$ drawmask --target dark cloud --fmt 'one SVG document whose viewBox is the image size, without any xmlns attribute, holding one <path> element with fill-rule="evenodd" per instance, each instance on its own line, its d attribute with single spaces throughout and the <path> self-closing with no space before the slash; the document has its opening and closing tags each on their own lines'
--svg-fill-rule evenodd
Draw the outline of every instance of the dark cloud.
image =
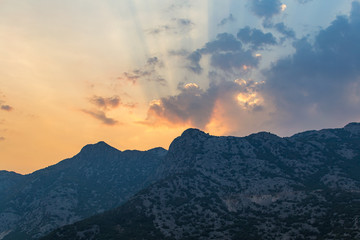
<svg viewBox="0 0 360 240">
<path fill-rule="evenodd" d="M 272 67 L 264 72 L 266 79 L 265 92 L 269 98 L 273 99 L 278 109 L 287 115 L 289 121 L 299 125 L 298 119 L 308 126 L 313 126 L 314 119 L 318 118 L 324 121 L 333 121 L 346 120 L 360 117 L 359 111 L 360 97 L 360 14 L 360 2 L 353 2 L 350 16 L 341 16 L 336 18 L 329 27 L 320 31 L 316 36 L 314 42 L 310 43 L 306 38 L 299 40 L 294 43 L 294 47 L 296 51 L 293 55 L 281 59 L 274 63 Z"/>
<path fill-rule="evenodd" d="M 280 0 L 252 0 L 251 5 L 251 9 L 255 14 L 256 15 L 260 17 L 270 18 L 275 15 L 280 13 L 281 11 L 281 4 Z"/>
<path fill-rule="evenodd" d="M 186 58 L 190 61 L 190 64 L 186 66 L 189 70 L 197 74 L 203 73 L 202 72 L 203 70 L 200 64 L 200 61 L 202 57 L 201 51 L 197 50 L 193 52 Z"/>
<path fill-rule="evenodd" d="M 203 127 L 207 122 L 210 118 L 214 102 L 214 96 L 210 94 L 205 92 L 199 88 L 195 85 L 188 85 L 190 86 L 184 87 L 179 95 L 161 98 L 160 102 L 152 104 L 149 109 L 148 114 L 148 122 L 155 120 L 162 119 L 174 124 L 181 123 L 186 123 L 188 122 L 195 126 L 199 127 Z"/>
<path fill-rule="evenodd" d="M 0 142 L 3 141 L 5 141 L 5 138 L 0 136 Z"/>
<path fill-rule="evenodd" d="M 163 86 L 167 86 L 167 82 L 158 72 L 158 68 L 162 68 L 163 64 L 158 57 L 152 57 L 147 59 L 146 64 L 141 68 L 135 69 L 129 72 L 124 72 L 122 76 L 117 78 L 120 80 L 124 80 L 133 84 L 137 84 L 139 80 L 145 80 L 151 82 L 156 82 Z"/>
<path fill-rule="evenodd" d="M 6 111 L 12 111 L 13 109 L 14 108 L 9 105 L 1 105 L 0 109 Z"/>
<path fill-rule="evenodd" d="M 257 111 L 262 106 L 251 102 L 247 102 L 248 99 L 244 98 L 240 104 L 237 99 L 238 94 L 242 93 L 247 96 L 251 90 L 255 89 L 255 84 L 252 82 L 238 81 L 234 82 L 226 81 L 218 84 L 212 84 L 209 89 L 203 90 L 193 83 L 187 84 L 180 88 L 180 94 L 173 96 L 164 97 L 157 101 L 152 102 L 149 108 L 147 118 L 144 123 L 152 125 L 171 125 L 186 124 L 203 129 L 210 121 L 213 115 L 214 109 L 217 101 L 224 101 L 225 98 L 227 102 L 223 105 L 235 105 L 237 109 L 233 109 L 226 114 L 237 114 L 245 108 L 252 111 Z"/>
<path fill-rule="evenodd" d="M 230 14 L 229 15 L 229 16 L 225 18 L 222 19 L 218 25 L 218 26 L 222 26 L 230 22 L 233 22 L 237 20 L 232 16 L 234 15 Z"/>
<path fill-rule="evenodd" d="M 158 58 L 156 57 L 150 57 L 152 58 L 148 58 L 147 63 L 149 65 L 158 65 L 158 64 L 162 65 L 162 64 Z"/>
<path fill-rule="evenodd" d="M 191 71 L 198 74 L 202 72 L 202 68 L 200 62 L 202 55 L 210 55 L 210 62 L 211 66 L 225 71 L 229 71 L 235 68 L 239 68 L 245 65 L 248 66 L 257 66 L 258 62 L 258 58 L 254 57 L 251 51 L 247 51 L 242 48 L 242 43 L 236 39 L 234 35 L 227 33 L 222 33 L 217 35 L 216 40 L 206 43 L 204 47 L 195 51 L 190 54 L 187 58 L 191 63 L 186 67 Z"/>
<path fill-rule="evenodd" d="M 252 55 L 254 54 L 250 51 L 238 51 L 238 52 L 214 53 L 211 58 L 211 65 L 215 67 L 219 68 L 225 71 L 230 71 L 234 68 L 239 69 L 245 66 L 245 70 L 248 66 L 255 66 L 257 65 L 259 60 Z"/>
<path fill-rule="evenodd" d="M 119 96 L 107 97 L 103 97 L 94 95 L 94 96 L 89 99 L 91 103 L 98 107 L 99 108 L 106 111 L 119 107 L 119 106 L 128 108 L 132 108 L 136 107 L 136 103 L 132 103 L 130 102 L 124 103 Z"/>
<path fill-rule="evenodd" d="M 278 23 L 274 25 L 274 27 L 278 32 L 282 34 L 287 38 L 295 38 L 296 34 L 295 34 L 294 30 L 284 25 L 286 24 L 283 23 Z"/>
<path fill-rule="evenodd" d="M 83 112 L 99 120 L 104 124 L 109 125 L 115 125 L 119 123 L 118 121 L 112 118 L 106 116 L 107 112 L 118 107 L 133 108 L 137 107 L 135 103 L 124 103 L 119 96 L 107 97 L 97 96 L 95 95 L 89 99 L 90 103 L 91 103 L 98 108 L 96 109 L 89 110 L 85 109 L 81 110 Z"/>
<path fill-rule="evenodd" d="M 119 123 L 118 121 L 112 118 L 107 117 L 105 112 L 101 111 L 81 110 L 85 113 L 88 114 L 94 118 L 100 120 L 103 124 L 111 126 L 115 125 Z"/>
<path fill-rule="evenodd" d="M 175 18 L 172 20 L 176 21 L 179 26 L 187 26 L 185 27 L 190 26 L 195 24 L 189 19 L 181 18 L 180 18 Z"/>
<path fill-rule="evenodd" d="M 103 109 L 109 109 L 118 107 L 121 103 L 121 99 L 117 96 L 109 97 L 93 96 L 90 100 L 90 102 L 99 107 Z"/>
<path fill-rule="evenodd" d="M 241 42 L 236 39 L 232 34 L 226 33 L 222 33 L 217 35 L 216 40 L 206 43 L 205 47 L 201 50 L 202 53 L 207 54 L 211 54 L 215 52 L 221 52 L 219 51 L 225 52 L 229 52 L 229 51 L 233 52 L 242 50 L 242 46 Z"/>
<path fill-rule="evenodd" d="M 273 29 L 280 33 L 283 37 L 280 38 L 280 42 L 283 42 L 287 39 L 294 39 L 296 38 L 296 34 L 294 30 L 286 26 L 283 22 L 277 23 L 275 24 L 270 21 L 265 21 L 264 20 L 263 25 L 264 28 Z"/>
<path fill-rule="evenodd" d="M 248 44 L 250 45 L 252 49 L 256 50 L 261 48 L 265 46 L 266 45 L 274 45 L 277 43 L 275 37 L 270 33 L 263 33 L 261 30 L 253 28 L 252 29 L 248 26 L 246 26 L 238 31 L 237 36 L 243 43 Z"/>
</svg>

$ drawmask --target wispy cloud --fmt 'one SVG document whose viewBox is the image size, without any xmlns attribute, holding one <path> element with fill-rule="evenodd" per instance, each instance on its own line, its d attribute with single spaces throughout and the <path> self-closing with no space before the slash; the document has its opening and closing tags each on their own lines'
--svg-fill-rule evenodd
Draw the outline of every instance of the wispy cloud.
<svg viewBox="0 0 360 240">
<path fill-rule="evenodd" d="M 7 111 L 9 112 L 13 110 L 13 107 L 7 104 L 6 104 L 5 100 L 2 99 L 6 98 L 6 97 L 0 90 L 0 110 Z"/>
<path fill-rule="evenodd" d="M 147 32 L 152 35 L 157 35 L 162 33 L 171 34 L 183 34 L 188 32 L 192 29 L 195 24 L 189 19 L 185 18 L 172 18 L 169 23 L 169 24 L 162 25 L 148 30 Z"/>
<path fill-rule="evenodd" d="M 14 108 L 9 105 L 1 105 L 0 109 L 6 111 L 12 111 L 13 109 Z"/>
<path fill-rule="evenodd" d="M 124 72 L 122 76 L 118 77 L 119 80 L 125 81 L 129 82 L 133 84 L 137 84 L 140 80 L 145 80 L 149 82 L 155 82 L 161 85 L 161 86 L 165 86 L 167 85 L 167 81 L 159 74 L 158 69 L 163 67 L 163 64 L 158 57 L 152 57 L 147 59 L 146 64 L 141 68 L 137 68 L 133 70 L 128 72 Z"/>
<path fill-rule="evenodd" d="M 94 96 L 91 99 L 90 97 L 90 102 L 97 106 L 98 107 L 104 109 L 109 109 L 118 107 L 121 103 L 121 100 L 119 96 L 108 97 Z"/>
<path fill-rule="evenodd" d="M 103 124 L 112 126 L 113 125 L 119 124 L 119 122 L 115 119 L 111 118 L 107 116 L 108 111 L 115 109 L 119 107 L 130 108 L 134 108 L 136 107 L 136 103 L 127 102 L 123 102 L 119 96 L 105 97 L 95 95 L 90 98 L 89 97 L 89 102 L 99 109 L 94 109 L 90 110 L 86 109 L 80 110 L 83 112 L 91 116 L 96 119 L 100 120 Z"/>
<path fill-rule="evenodd" d="M 112 118 L 106 116 L 106 113 L 103 111 L 101 111 L 89 110 L 84 109 L 81 111 L 91 116 L 96 119 L 100 120 L 103 124 L 111 126 L 115 125 L 119 123 L 118 121 Z"/>
<path fill-rule="evenodd" d="M 234 22 L 236 21 L 235 16 L 234 18 L 233 14 L 229 14 L 229 16 L 225 18 L 224 18 L 219 22 L 218 26 L 222 26 L 228 24 L 226 23 Z"/>
</svg>

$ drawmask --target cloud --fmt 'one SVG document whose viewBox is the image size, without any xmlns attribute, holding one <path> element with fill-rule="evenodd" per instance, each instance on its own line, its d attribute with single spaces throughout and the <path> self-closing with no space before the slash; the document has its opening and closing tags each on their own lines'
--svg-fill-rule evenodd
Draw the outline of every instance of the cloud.
<svg viewBox="0 0 360 240">
<path fill-rule="evenodd" d="M 100 120 L 103 124 L 108 125 L 115 125 L 119 123 L 118 121 L 112 118 L 108 117 L 107 116 L 107 112 L 113 109 L 120 107 L 131 108 L 135 108 L 137 104 L 129 102 L 127 103 L 122 102 L 121 98 L 118 96 L 108 97 L 104 97 L 95 95 L 90 98 L 89 99 L 90 104 L 91 103 L 99 109 L 94 109 L 90 110 L 86 109 L 80 110 L 83 112 L 91 116 L 96 119 Z"/>
<path fill-rule="evenodd" d="M 195 24 L 189 19 L 181 18 L 174 18 L 173 21 L 176 21 L 179 26 L 180 26 L 186 27 L 191 26 Z"/>
<path fill-rule="evenodd" d="M 12 111 L 13 109 L 14 108 L 9 105 L 1 105 L 0 109 L 6 111 Z"/>
<path fill-rule="evenodd" d="M 203 55 L 210 55 L 210 66 L 226 71 L 231 71 L 235 69 L 239 69 L 238 70 L 244 66 L 257 66 L 259 60 L 253 55 L 252 51 L 242 49 L 242 43 L 236 39 L 234 35 L 227 33 L 222 33 L 217 35 L 216 40 L 206 43 L 204 47 L 196 50 L 190 54 L 187 59 L 191 63 L 186 66 L 190 71 L 195 73 L 200 74 L 203 70 L 200 64 L 200 61 Z"/>
<path fill-rule="evenodd" d="M 99 107 L 103 109 L 107 109 L 114 108 L 118 107 L 121 103 L 121 99 L 117 96 L 109 97 L 105 98 L 107 97 L 96 96 L 95 94 L 90 100 L 90 102 Z"/>
<path fill-rule="evenodd" d="M 291 30 L 293 29 L 287 27 L 284 23 L 278 23 L 274 25 L 274 27 L 278 32 L 282 34 L 287 38 L 295 38 L 295 34 L 294 30 Z"/>
<path fill-rule="evenodd" d="M 160 60 L 159 61 L 158 57 L 151 57 L 147 59 L 147 64 L 150 65 L 156 66 L 157 65 L 161 65 L 162 67 L 162 64 Z"/>
<path fill-rule="evenodd" d="M 129 72 L 124 72 L 122 76 L 118 77 L 119 80 L 125 81 L 129 82 L 133 84 L 137 84 L 140 80 L 145 80 L 151 82 L 155 82 L 163 86 L 167 86 L 167 81 L 159 74 L 157 69 L 163 67 L 163 63 L 157 58 L 159 57 L 151 57 L 147 59 L 146 63 L 142 68 L 138 68 L 133 70 Z"/>
<path fill-rule="evenodd" d="M 201 51 L 197 50 L 193 52 L 186 58 L 190 61 L 190 64 L 187 65 L 187 68 L 191 71 L 197 74 L 198 74 L 202 73 L 203 69 L 200 64 L 200 61 L 202 57 Z"/>
<path fill-rule="evenodd" d="M 311 127 L 315 119 L 320 119 L 329 122 L 347 121 L 351 118 L 359 119 L 360 115 L 359 113 L 360 95 L 360 30 L 360 2 L 353 2 L 350 16 L 339 16 L 332 22 L 330 26 L 320 31 L 315 37 L 313 43 L 305 38 L 294 42 L 295 54 L 281 59 L 275 62 L 272 67 L 263 72 L 266 77 L 266 83 L 264 88 L 264 92 L 268 98 L 273 100 L 280 112 L 284 113 L 289 124 L 303 124 Z M 298 123 L 301 119 L 302 123 Z"/>
<path fill-rule="evenodd" d="M 278 14 L 282 11 L 283 7 L 282 3 L 278 0 L 252 0 L 251 5 L 251 10 L 252 10 L 254 14 L 260 17 L 270 18 Z"/>
<path fill-rule="evenodd" d="M 296 0 L 301 4 L 305 4 L 312 1 L 314 0 Z"/>
<path fill-rule="evenodd" d="M 234 15 L 230 14 L 229 15 L 229 16 L 225 18 L 224 18 L 219 22 L 218 26 L 222 26 L 230 22 L 233 22 L 237 20 L 232 16 Z"/>
<path fill-rule="evenodd" d="M 187 50 L 183 49 L 178 49 L 180 50 L 172 50 L 168 51 L 168 54 L 171 56 L 185 56 L 189 55 L 189 52 Z"/>
<path fill-rule="evenodd" d="M 171 34 L 183 34 L 188 32 L 192 29 L 195 24 L 189 19 L 185 18 L 172 18 L 169 24 L 162 25 L 155 28 L 149 29 L 147 32 L 151 35 L 157 35 L 162 33 Z"/>
<path fill-rule="evenodd" d="M 0 142 L 3 141 L 5 141 L 5 138 L 0 136 Z"/>
<path fill-rule="evenodd" d="M 111 126 L 115 125 L 119 123 L 118 121 L 112 118 L 107 117 L 105 112 L 101 111 L 97 111 L 87 110 L 84 109 L 83 112 L 91 116 L 96 119 L 100 120 L 103 124 Z"/>
<path fill-rule="evenodd" d="M 294 39 L 296 38 L 296 34 L 294 30 L 286 26 L 283 22 L 277 23 L 275 24 L 270 21 L 264 21 L 263 23 L 263 27 L 266 28 L 274 29 L 278 32 L 284 36 L 280 38 L 280 42 L 282 42 L 286 40 L 287 39 Z"/>
<path fill-rule="evenodd" d="M 149 107 L 146 120 L 143 123 L 150 125 L 166 125 L 170 126 L 185 125 L 204 129 L 211 121 L 216 107 L 228 105 L 235 106 L 225 113 L 225 115 L 235 115 L 240 112 L 249 111 L 257 111 L 261 110 L 261 101 L 257 98 L 256 93 L 257 84 L 243 80 L 238 80 L 234 81 L 227 81 L 216 84 L 212 84 L 209 89 L 205 90 L 201 89 L 196 83 L 189 83 L 180 88 L 180 93 L 176 95 L 161 98 L 161 99 L 152 101 Z M 225 107 L 224 108 L 230 109 L 231 108 Z"/>
<path fill-rule="evenodd" d="M 261 30 L 253 28 L 252 30 L 249 26 L 246 26 L 238 31 L 237 36 L 237 38 L 241 40 L 244 44 L 248 44 L 255 50 L 263 48 L 266 45 L 273 45 L 277 44 L 275 37 L 270 33 L 263 33 Z"/>
</svg>

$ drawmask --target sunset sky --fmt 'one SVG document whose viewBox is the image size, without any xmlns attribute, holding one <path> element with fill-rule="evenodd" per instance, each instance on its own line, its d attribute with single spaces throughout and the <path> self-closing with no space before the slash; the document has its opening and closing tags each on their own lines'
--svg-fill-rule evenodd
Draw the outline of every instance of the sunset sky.
<svg viewBox="0 0 360 240">
<path fill-rule="evenodd" d="M 269 131 L 281 136 L 289 136 L 299 131 L 324 128 L 342 127 L 349 122 L 360 121 L 360 1 L 346 0 L 206 0 L 185 1 L 172 0 L 0 0 L 0 170 L 5 170 L 26 173 L 54 164 L 77 153 L 86 144 L 104 141 L 120 150 L 131 149 L 145 150 L 159 146 L 167 148 L 173 139 L 188 127 L 195 127 L 215 135 L 244 136 L 253 132 Z"/>
</svg>

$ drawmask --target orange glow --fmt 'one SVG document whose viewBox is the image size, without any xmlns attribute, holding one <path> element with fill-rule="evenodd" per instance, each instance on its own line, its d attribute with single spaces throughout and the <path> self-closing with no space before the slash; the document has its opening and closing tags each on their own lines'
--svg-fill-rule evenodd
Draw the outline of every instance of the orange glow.
<svg viewBox="0 0 360 240">
<path fill-rule="evenodd" d="M 220 100 L 216 101 L 212 115 L 209 123 L 206 125 L 205 130 L 211 134 L 220 136 L 221 135 L 225 135 L 229 133 L 230 132 L 230 128 L 229 127 L 224 119 L 226 115 L 226 114 L 222 106 L 222 104 Z"/>
<path fill-rule="evenodd" d="M 261 100 L 256 93 L 252 92 L 250 93 L 239 93 L 237 96 L 237 100 L 241 107 L 245 109 L 253 107 L 261 102 Z"/>
<path fill-rule="evenodd" d="M 185 89 L 194 88 L 199 88 L 199 86 L 197 84 L 193 83 L 189 83 L 184 86 Z"/>
</svg>

